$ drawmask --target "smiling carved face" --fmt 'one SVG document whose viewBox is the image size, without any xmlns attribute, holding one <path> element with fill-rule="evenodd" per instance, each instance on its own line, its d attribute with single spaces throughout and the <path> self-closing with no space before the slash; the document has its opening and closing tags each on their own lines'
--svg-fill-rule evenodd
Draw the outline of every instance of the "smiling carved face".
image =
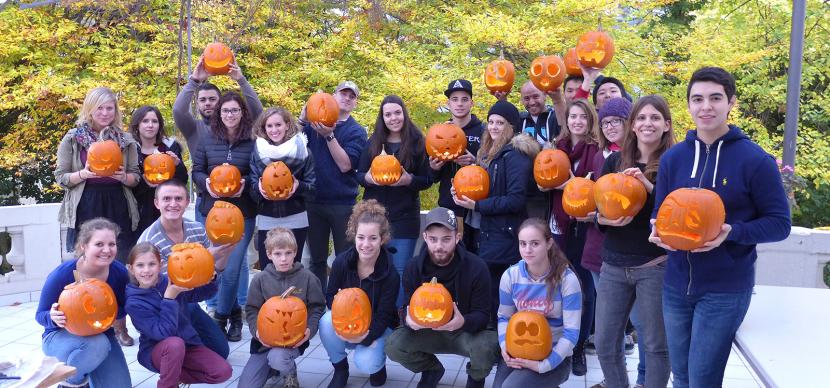
<svg viewBox="0 0 830 388">
<path fill-rule="evenodd" d="M 169 256 L 167 265 L 169 278 L 176 285 L 187 288 L 193 288 L 202 286 L 210 282 L 214 273 L 214 260 L 213 256 L 204 246 L 199 243 L 183 243 L 172 246 L 172 252 Z"/>
<path fill-rule="evenodd" d="M 267 345 L 273 347 L 292 347 L 304 337 L 307 326 L 307 309 L 303 301 L 299 298 L 292 296 L 274 296 L 267 300 L 262 306 L 257 317 L 257 334 L 262 342 Z"/>
<path fill-rule="evenodd" d="M 67 285 L 59 296 L 58 307 L 66 316 L 66 323 L 65 327 L 69 332 L 79 336 L 90 336 L 99 334 L 109 329 L 115 319 L 118 308 L 115 296 L 110 286 L 102 280 L 91 278 L 86 280 Z"/>
<path fill-rule="evenodd" d="M 453 314 L 453 300 L 447 289 L 442 284 L 438 283 L 436 278 L 433 278 L 431 282 L 422 284 L 412 295 L 409 305 L 408 311 L 410 318 L 418 324 L 425 327 L 434 328 L 439 327 L 449 322 Z"/>
<path fill-rule="evenodd" d="M 100 141 L 91 144 L 87 154 L 87 163 L 90 171 L 94 172 L 100 176 L 111 176 L 121 167 L 123 160 L 122 152 L 118 144 L 112 140 Z"/>
<path fill-rule="evenodd" d="M 606 218 L 613 220 L 629 216 L 635 216 L 645 204 L 646 196 L 646 191 L 644 186 L 637 178 L 619 173 L 607 174 L 598 179 L 594 186 L 594 198 L 599 212 Z"/>
</svg>

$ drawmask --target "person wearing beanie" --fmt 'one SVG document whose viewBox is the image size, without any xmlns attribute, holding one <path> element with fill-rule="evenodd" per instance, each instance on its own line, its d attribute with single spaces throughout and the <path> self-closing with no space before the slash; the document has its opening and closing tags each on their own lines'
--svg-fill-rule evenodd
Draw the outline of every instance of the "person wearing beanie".
<svg viewBox="0 0 830 388">
<path fill-rule="evenodd" d="M 597 78 L 592 94 L 593 101 L 599 111 L 610 99 L 621 97 L 627 99 L 629 102 L 633 99 L 628 94 L 622 82 L 616 78 L 612 77 L 603 77 L 601 76 Z"/>
</svg>

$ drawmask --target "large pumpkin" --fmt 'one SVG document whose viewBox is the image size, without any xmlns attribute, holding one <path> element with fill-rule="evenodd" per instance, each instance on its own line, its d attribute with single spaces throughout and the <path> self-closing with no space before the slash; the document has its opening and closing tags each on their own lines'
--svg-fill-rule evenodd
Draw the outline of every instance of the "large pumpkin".
<svg viewBox="0 0 830 388">
<path fill-rule="evenodd" d="M 583 77 L 582 71 L 579 65 L 578 57 L 576 52 L 576 48 L 569 48 L 564 57 L 564 62 L 567 75 L 573 76 Z"/>
<path fill-rule="evenodd" d="M 641 210 L 645 203 L 647 195 L 645 187 L 638 179 L 631 176 L 620 173 L 611 173 L 603 176 L 598 179 L 594 186 L 594 198 L 599 212 L 606 218 L 611 220 L 615 220 L 623 217 L 634 216 Z"/>
<path fill-rule="evenodd" d="M 159 184 L 164 182 L 173 178 L 175 174 L 176 164 L 175 159 L 170 155 L 163 153 L 155 153 L 145 157 L 143 165 L 144 177 L 146 181 L 152 184 Z"/>
<path fill-rule="evenodd" d="M 216 194 L 221 197 L 231 197 L 240 190 L 242 177 L 239 169 L 235 166 L 224 162 L 223 164 L 215 167 L 211 170 L 210 176 L 210 189 Z"/>
<path fill-rule="evenodd" d="M 402 175 L 403 170 L 401 164 L 395 156 L 387 154 L 383 148 L 381 153 L 373 158 L 369 171 L 373 180 L 379 185 L 390 185 L 398 182 Z"/>
<path fill-rule="evenodd" d="M 93 278 L 67 285 L 61 293 L 58 299 L 58 309 L 64 313 L 66 318 L 65 328 L 71 333 L 80 336 L 90 336 L 99 334 L 109 329 L 116 317 L 118 307 L 114 292 L 106 282 Z"/>
<path fill-rule="evenodd" d="M 267 198 L 271 200 L 284 200 L 288 198 L 294 184 L 294 178 L 288 166 L 282 160 L 270 163 L 263 172 L 261 179 L 262 188 L 265 193 Z"/>
<path fill-rule="evenodd" d="M 570 177 L 571 164 L 567 154 L 560 150 L 556 149 L 544 149 L 534 158 L 533 171 L 534 179 L 539 186 L 546 189 L 552 189 L 560 186 L 566 182 Z"/>
<path fill-rule="evenodd" d="M 206 46 L 203 53 L 205 71 L 213 75 L 228 74 L 230 65 L 234 61 L 234 56 L 232 51 L 229 47 L 222 43 L 214 42 Z"/>
<path fill-rule="evenodd" d="M 552 55 L 548 56 L 541 56 L 534 59 L 529 70 L 530 81 L 540 90 L 545 93 L 553 91 L 559 88 L 562 84 L 566 75 L 565 64 L 559 56 Z"/>
<path fill-rule="evenodd" d="M 500 59 L 490 62 L 485 69 L 485 86 L 492 92 L 510 92 L 513 86 L 515 77 L 515 68 L 513 63 L 501 56 Z"/>
<path fill-rule="evenodd" d="M 168 276 L 172 283 L 185 288 L 194 288 L 202 286 L 209 283 L 214 274 L 214 257 L 201 243 L 180 243 L 172 246 L 172 253 L 169 255 L 167 265 Z"/>
<path fill-rule="evenodd" d="M 717 193 L 708 189 L 688 188 L 681 188 L 671 192 L 663 201 L 658 211 L 655 225 L 657 234 L 665 244 L 675 249 L 689 251 L 703 247 L 705 243 L 712 240 L 718 236 L 725 221 L 725 210 L 723 202 Z"/>
<path fill-rule="evenodd" d="M 222 245 L 230 243 L 237 243 L 242 239 L 244 232 L 244 217 L 240 209 L 235 205 L 231 203 L 223 201 L 215 201 L 213 206 L 207 215 L 205 222 L 205 228 L 208 239 L 218 245 Z"/>
<path fill-rule="evenodd" d="M 506 348 L 507 352 L 511 357 L 539 361 L 545 359 L 550 353 L 552 349 L 552 334 L 548 323 L 545 317 L 541 313 L 534 311 L 518 311 L 511 316 L 506 331 Z"/>
<path fill-rule="evenodd" d="M 122 152 L 118 144 L 112 140 L 105 140 L 92 143 L 89 148 L 87 154 L 87 162 L 89 170 L 100 176 L 107 177 L 112 175 L 122 166 L 123 160 Z"/>
<path fill-rule="evenodd" d="M 467 138 L 463 130 L 456 125 L 447 123 L 434 124 L 428 131 L 425 142 L 426 150 L 427 154 L 431 157 L 443 161 L 451 161 L 465 153 L 467 145 Z"/>
<path fill-rule="evenodd" d="M 300 298 L 293 296 L 287 296 L 296 289 L 292 285 L 282 295 L 271 297 L 261 306 L 257 318 L 257 333 L 260 340 L 264 344 L 271 347 L 291 347 L 295 345 L 304 337 L 307 326 L 307 309 L 305 304 Z"/>
<path fill-rule="evenodd" d="M 446 288 L 441 284 L 437 282 L 437 278 L 433 277 L 432 282 L 424 283 L 412 294 L 408 308 L 409 317 L 416 323 L 421 326 L 431 328 L 439 327 L 449 322 L 452 317 L 454 311 L 452 297 Z"/>
<path fill-rule="evenodd" d="M 566 214 L 575 217 L 585 217 L 591 212 L 596 210 L 596 206 L 593 189 L 595 183 L 591 179 L 576 177 L 568 182 L 564 189 L 562 197 L 562 206 Z"/>
<path fill-rule="evenodd" d="M 372 308 L 367 294 L 360 288 L 348 288 L 339 290 L 333 299 L 332 303 L 331 316 L 334 329 L 337 334 L 344 338 L 351 340 L 358 339 L 368 332 L 372 317 Z"/>
<path fill-rule="evenodd" d="M 322 124 L 327 127 L 334 127 L 338 120 L 340 108 L 334 97 L 330 94 L 322 92 L 318 92 L 311 95 L 306 105 L 306 118 L 308 122 Z"/>
<path fill-rule="evenodd" d="M 615 52 L 615 47 L 613 39 L 605 32 L 601 28 L 596 31 L 590 31 L 580 36 L 577 42 L 576 48 L 576 52 L 579 62 L 585 66 L 600 69 L 605 68 L 611 61 Z"/>
<path fill-rule="evenodd" d="M 473 165 L 469 165 L 461 168 L 457 171 L 453 178 L 452 184 L 455 189 L 457 198 L 462 199 L 463 195 L 474 201 L 479 201 L 488 197 L 490 180 L 487 170 L 479 166 Z"/>
</svg>

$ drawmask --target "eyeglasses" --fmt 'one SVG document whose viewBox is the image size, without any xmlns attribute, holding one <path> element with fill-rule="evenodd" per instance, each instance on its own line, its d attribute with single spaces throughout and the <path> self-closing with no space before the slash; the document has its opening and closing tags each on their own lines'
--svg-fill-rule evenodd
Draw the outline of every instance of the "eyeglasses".
<svg viewBox="0 0 830 388">
<path fill-rule="evenodd" d="M 616 119 L 611 119 L 602 123 L 601 123 L 600 127 L 603 129 L 612 127 L 613 126 L 615 127 L 620 125 L 624 122 L 623 121 L 622 119 L 614 118 Z"/>
<path fill-rule="evenodd" d="M 221 109 L 220 111 L 221 115 L 227 115 L 225 116 L 232 115 L 236 115 L 240 114 L 242 110 L 239 108 L 232 108 L 230 109 Z"/>
</svg>

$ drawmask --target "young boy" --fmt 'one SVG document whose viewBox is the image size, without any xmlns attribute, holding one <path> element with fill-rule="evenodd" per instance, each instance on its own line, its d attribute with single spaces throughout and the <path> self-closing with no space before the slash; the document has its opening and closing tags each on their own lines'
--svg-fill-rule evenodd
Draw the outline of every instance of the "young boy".
<svg viewBox="0 0 830 388">
<path fill-rule="evenodd" d="M 298 262 L 294 262 L 297 250 L 297 244 L 294 236 L 289 229 L 279 227 L 268 231 L 265 243 L 268 257 L 271 261 L 264 270 L 254 276 L 249 287 L 249 292 L 245 309 L 247 323 L 253 337 L 251 341 L 251 355 L 245 366 L 238 383 L 238 387 L 261 387 L 270 378 L 282 378 L 284 387 L 300 387 L 297 378 L 295 359 L 308 347 L 308 340 L 316 334 L 319 321 L 325 311 L 326 303 L 320 281 L 313 273 L 306 269 Z M 259 310 L 264 303 L 272 297 L 281 295 L 285 290 L 292 286 L 296 289 L 292 295 L 302 299 L 307 308 L 307 327 L 305 337 L 292 348 L 271 348 L 258 341 L 257 320 Z M 276 370 L 276 376 L 271 373 L 271 369 Z"/>
</svg>

